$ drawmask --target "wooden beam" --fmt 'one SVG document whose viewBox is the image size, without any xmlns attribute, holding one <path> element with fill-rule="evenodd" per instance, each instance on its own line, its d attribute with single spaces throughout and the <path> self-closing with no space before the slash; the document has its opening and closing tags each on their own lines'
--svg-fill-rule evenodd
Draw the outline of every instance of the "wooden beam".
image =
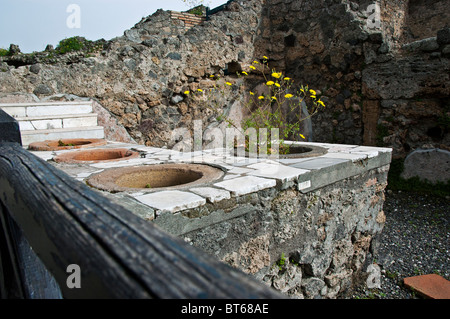
<svg viewBox="0 0 450 319">
<path fill-rule="evenodd" d="M 185 243 L 182 239 L 168 235 L 151 223 L 143 220 L 121 206 L 115 204 L 91 189 L 86 185 L 76 180 L 14 143 L 0 143 L 0 199 L 36 253 L 58 282 L 64 298 L 238 298 L 242 299 L 257 298 L 284 298 L 280 294 L 248 275 L 221 262 L 197 248 Z M 80 266 L 81 288 L 70 288 L 65 283 L 71 274 L 67 272 L 67 267 L 73 264 Z"/>
</svg>

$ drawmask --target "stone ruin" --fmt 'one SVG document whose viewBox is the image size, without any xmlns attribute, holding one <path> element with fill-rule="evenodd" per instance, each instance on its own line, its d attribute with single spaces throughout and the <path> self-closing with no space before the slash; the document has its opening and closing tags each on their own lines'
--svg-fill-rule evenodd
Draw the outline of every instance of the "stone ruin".
<svg viewBox="0 0 450 319">
<path fill-rule="evenodd" d="M 298 83 L 308 84 L 316 89 L 328 107 L 311 120 L 313 141 L 327 143 L 332 161 L 294 163 L 287 171 L 311 169 L 308 173 L 294 173 L 297 182 L 280 180 L 280 176 L 266 176 L 278 185 L 237 194 L 216 205 L 209 194 L 198 207 L 169 212 L 145 209 L 145 218 L 258 278 L 291 296 L 311 298 L 318 297 L 336 298 L 346 290 L 366 266 L 377 245 L 376 239 L 385 222 L 382 207 L 392 149 L 393 158 L 407 158 L 406 164 L 418 157 L 438 155 L 442 170 L 439 174 L 448 177 L 449 126 L 449 65 L 450 37 L 448 0 L 423 1 L 273 0 L 228 1 L 224 9 L 206 17 L 160 10 L 142 20 L 118 38 L 98 41 L 97 51 L 79 51 L 58 55 L 53 48 L 31 54 L 21 54 L 19 48 L 13 47 L 14 54 L 0 58 L 0 103 L 58 101 L 91 99 L 106 126 L 116 128 L 105 134 L 105 138 L 125 143 L 129 149 L 138 146 L 145 156 L 131 161 L 159 161 L 168 156 L 167 151 L 159 148 L 173 146 L 170 132 L 181 127 L 193 128 L 194 119 L 204 122 L 203 131 L 221 126 L 208 110 L 189 102 L 183 92 L 213 86 L 210 74 L 219 75 L 231 82 L 252 89 L 259 79 L 245 80 L 234 73 L 248 69 L 255 59 L 268 55 L 270 66 L 284 72 Z M 239 89 L 222 101 L 225 109 L 236 119 L 243 117 Z M 256 167 L 230 167 L 230 173 L 253 183 Z M 83 171 L 68 167 L 68 172 L 81 179 L 112 164 L 97 163 Z M 120 204 L 131 205 L 129 197 L 119 194 Z M 311 180 L 319 182 L 320 187 L 311 188 Z M 367 148 L 355 145 L 379 146 L 384 148 Z M 238 190 L 225 188 L 230 194 Z"/>
<path fill-rule="evenodd" d="M 242 80 L 236 77 L 235 72 L 247 69 L 255 58 L 268 56 L 272 67 L 284 72 L 297 82 L 317 88 L 328 108 L 313 118 L 313 141 L 392 147 L 394 158 L 404 158 L 415 149 L 432 149 L 449 150 L 449 66 L 450 38 L 448 0 L 372 1 L 290 0 L 252 0 L 248 1 L 229 1 L 223 10 L 206 17 L 160 10 L 142 20 L 120 37 L 107 41 L 99 40 L 101 49 L 92 53 L 74 52 L 58 55 L 50 48 L 44 52 L 24 54 L 14 45 L 13 55 L 0 58 L 1 102 L 9 102 L 17 92 L 30 94 L 28 99 L 61 99 L 61 94 L 93 98 L 116 118 L 137 143 L 158 146 L 171 145 L 169 132 L 178 127 L 192 128 L 192 119 L 201 119 L 206 125 L 205 130 L 219 125 L 204 108 L 188 103 L 183 93 L 186 89 L 209 88 L 212 84 L 209 74 L 220 74 L 240 85 Z M 238 93 L 225 104 L 238 119 L 241 108 Z M 242 83 L 251 89 L 254 82 Z"/>
</svg>

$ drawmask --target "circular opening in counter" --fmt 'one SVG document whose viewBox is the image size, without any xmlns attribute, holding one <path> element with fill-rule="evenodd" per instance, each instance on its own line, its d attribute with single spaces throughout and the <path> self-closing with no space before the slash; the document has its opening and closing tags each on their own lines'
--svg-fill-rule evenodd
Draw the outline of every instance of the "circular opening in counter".
<svg viewBox="0 0 450 319">
<path fill-rule="evenodd" d="M 155 165 L 149 165 L 109 169 L 90 177 L 87 181 L 88 184 L 99 189 L 111 192 L 117 192 L 131 190 L 143 190 L 152 191 L 157 189 L 168 188 L 173 189 L 187 187 L 209 183 L 222 177 L 224 173 L 221 169 L 202 164 L 157 164 Z"/>
<path fill-rule="evenodd" d="M 283 154 L 258 154 L 258 156 L 253 156 L 251 157 L 266 158 L 277 158 L 281 159 L 300 158 L 304 158 L 320 156 L 325 154 L 329 151 L 326 148 L 313 145 L 301 145 L 291 144 L 286 154 L 282 153 Z M 234 156 L 239 156 L 239 154 L 245 153 L 245 157 L 249 157 L 251 154 L 241 147 L 236 147 L 234 150 Z"/>
<path fill-rule="evenodd" d="M 125 160 L 139 157 L 139 153 L 123 148 L 119 149 L 98 149 L 78 151 L 64 153 L 57 156 L 53 158 L 56 162 L 65 163 L 75 163 L 98 162 L 105 162 Z"/>
<path fill-rule="evenodd" d="M 295 158 L 303 158 L 320 156 L 325 154 L 328 152 L 326 148 L 321 147 L 312 145 L 296 145 L 294 144 L 290 146 L 287 154 L 281 154 L 278 156 L 282 159 Z"/>
<path fill-rule="evenodd" d="M 53 151 L 69 149 L 76 149 L 81 148 L 102 146 L 107 144 L 107 141 L 104 139 L 78 139 L 70 139 L 48 140 L 38 142 L 34 142 L 29 144 L 28 149 L 34 151 Z"/>
</svg>

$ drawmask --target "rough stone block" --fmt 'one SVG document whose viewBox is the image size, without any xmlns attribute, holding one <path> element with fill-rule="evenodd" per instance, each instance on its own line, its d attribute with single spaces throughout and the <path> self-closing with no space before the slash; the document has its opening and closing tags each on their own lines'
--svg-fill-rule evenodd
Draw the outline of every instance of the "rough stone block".
<svg viewBox="0 0 450 319">
<path fill-rule="evenodd" d="M 283 183 L 291 181 L 297 181 L 298 176 L 308 172 L 308 170 L 300 169 L 279 164 L 258 163 L 248 166 L 250 168 L 256 169 L 256 171 L 247 174 L 250 175 L 268 178 L 273 178 Z"/>
<path fill-rule="evenodd" d="M 230 191 L 233 196 L 238 196 L 256 192 L 260 190 L 276 186 L 276 179 L 268 179 L 252 176 L 245 176 L 242 177 L 224 181 L 219 183 L 214 184 L 214 186 L 220 187 Z"/>
<path fill-rule="evenodd" d="M 443 29 L 442 29 L 437 32 L 437 43 L 441 45 L 450 44 L 450 28 L 448 27 Z"/>
<path fill-rule="evenodd" d="M 27 107 L 27 116 L 33 116 L 31 117 L 41 116 L 45 116 L 49 115 L 54 116 L 65 114 L 84 114 L 92 112 L 92 105 L 88 104 L 63 104 L 59 105 L 52 105 L 30 106 Z"/>
<path fill-rule="evenodd" d="M 433 183 L 440 182 L 446 182 L 450 180 L 450 152 L 442 149 L 420 149 L 414 151 L 407 156 L 404 163 L 404 169 L 401 175 L 402 178 L 406 179 L 414 177 L 419 177 L 419 178 Z"/>
<path fill-rule="evenodd" d="M 208 201 L 212 203 L 218 202 L 225 199 L 230 199 L 231 197 L 230 192 L 229 192 L 225 190 L 208 187 L 197 187 L 199 188 L 190 189 L 190 191 L 194 193 L 203 197 L 207 198 Z"/>
<path fill-rule="evenodd" d="M 169 212 L 174 213 L 186 209 L 194 208 L 206 204 L 206 199 L 194 194 L 187 192 L 178 191 L 165 191 L 148 194 L 134 197 L 139 201 L 157 210 L 157 214 L 163 212 Z"/>
<path fill-rule="evenodd" d="M 86 117 L 82 117 L 68 118 L 63 119 L 63 127 L 66 128 L 81 127 L 92 126 L 96 126 L 97 124 L 97 115 L 93 113 L 93 116 Z"/>
<path fill-rule="evenodd" d="M 31 121 L 31 123 L 35 130 L 40 130 L 55 129 L 62 128 L 62 123 L 61 119 L 44 119 L 42 120 L 37 120 Z"/>
<path fill-rule="evenodd" d="M 17 106 L 1 106 L 0 104 L 0 108 L 8 114 L 13 117 L 25 117 L 26 115 L 26 109 L 25 107 Z"/>
<path fill-rule="evenodd" d="M 316 159 L 301 162 L 290 165 L 301 169 L 310 170 L 315 170 L 324 168 L 332 166 L 334 166 L 339 163 L 345 162 L 349 162 L 350 160 L 348 159 L 330 158 L 326 158 L 320 157 L 322 158 L 314 158 Z"/>
</svg>

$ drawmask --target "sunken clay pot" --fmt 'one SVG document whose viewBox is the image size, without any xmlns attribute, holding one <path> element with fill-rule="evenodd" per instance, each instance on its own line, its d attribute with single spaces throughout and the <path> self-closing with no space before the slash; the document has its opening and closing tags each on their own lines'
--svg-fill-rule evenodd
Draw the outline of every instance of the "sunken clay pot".
<svg viewBox="0 0 450 319">
<path fill-rule="evenodd" d="M 124 148 L 120 148 L 116 149 L 104 149 L 82 150 L 71 152 L 64 153 L 57 156 L 52 159 L 59 163 L 89 163 L 108 162 L 112 162 L 131 159 L 136 158 L 140 156 L 139 152 L 132 151 L 128 149 Z"/>
<path fill-rule="evenodd" d="M 60 150 L 75 149 L 93 147 L 101 146 L 107 144 L 107 141 L 104 139 L 84 139 L 81 138 L 77 139 L 69 139 L 51 140 L 47 140 L 38 142 L 34 142 L 29 144 L 28 149 L 34 151 L 55 151 Z"/>
</svg>

